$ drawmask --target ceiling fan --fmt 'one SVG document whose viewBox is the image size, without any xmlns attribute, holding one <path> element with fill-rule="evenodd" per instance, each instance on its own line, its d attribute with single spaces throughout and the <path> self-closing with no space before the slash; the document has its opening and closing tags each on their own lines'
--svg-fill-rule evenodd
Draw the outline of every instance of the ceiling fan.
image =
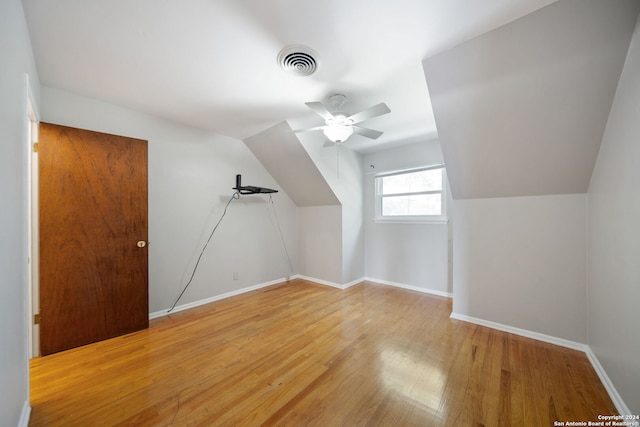
<svg viewBox="0 0 640 427">
<path fill-rule="evenodd" d="M 328 99 L 329 103 L 334 111 L 332 114 L 321 102 L 308 102 L 304 104 L 325 120 L 325 125 L 303 129 L 295 130 L 296 133 L 300 132 L 315 131 L 322 130 L 328 140 L 323 146 L 329 146 L 342 143 L 355 133 L 362 136 L 372 139 L 376 139 L 381 136 L 383 132 L 359 126 L 357 124 L 372 118 L 389 113 L 390 110 L 386 104 L 380 103 L 357 113 L 350 115 L 339 111 L 347 100 L 346 96 L 341 94 L 333 94 Z"/>
</svg>

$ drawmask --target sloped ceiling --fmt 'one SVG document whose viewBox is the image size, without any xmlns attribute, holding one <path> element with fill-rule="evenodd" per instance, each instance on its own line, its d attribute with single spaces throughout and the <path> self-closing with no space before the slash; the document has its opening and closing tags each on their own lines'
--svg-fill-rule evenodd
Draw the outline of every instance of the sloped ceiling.
<svg viewBox="0 0 640 427">
<path fill-rule="evenodd" d="M 142 0 L 22 0 L 41 82 L 45 86 L 61 89 L 239 139 L 245 139 L 285 120 L 307 121 L 312 127 L 323 123 L 304 103 L 310 101 L 327 101 L 327 95 L 338 92 L 349 97 L 343 112 L 351 114 L 381 102 L 387 103 L 392 113 L 366 121 L 366 126 L 385 132 L 375 141 L 355 134 L 346 145 L 351 149 L 364 152 L 409 140 L 432 139 L 437 136 L 421 65 L 422 59 L 512 21 L 551 3 L 556 0 L 321 0 L 204 0 L 174 1 Z M 309 78 L 284 73 L 277 64 L 278 51 L 290 44 L 306 45 L 318 52 L 319 70 Z M 317 145 L 325 142 L 321 133 L 316 133 Z"/>
<path fill-rule="evenodd" d="M 340 202 L 292 130 L 286 122 L 282 122 L 254 136 L 244 139 L 245 144 L 265 167 L 296 205 L 300 207 L 336 205 L 340 205 Z"/>
<path fill-rule="evenodd" d="M 587 190 L 613 99 L 640 7 L 640 0 L 562 0 L 451 49 L 423 60 L 423 65 L 453 195 L 455 199 L 582 193 Z"/>
</svg>

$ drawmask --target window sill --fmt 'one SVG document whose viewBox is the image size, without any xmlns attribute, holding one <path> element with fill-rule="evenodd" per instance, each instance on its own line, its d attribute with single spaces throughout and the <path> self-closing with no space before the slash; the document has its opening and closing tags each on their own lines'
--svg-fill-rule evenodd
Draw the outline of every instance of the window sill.
<svg viewBox="0 0 640 427">
<path fill-rule="evenodd" d="M 375 223 L 400 224 L 423 224 L 427 225 L 431 224 L 436 225 L 444 225 L 448 224 L 448 218 L 432 219 L 427 219 L 405 218 L 392 219 L 386 218 L 376 218 L 372 221 Z"/>
</svg>

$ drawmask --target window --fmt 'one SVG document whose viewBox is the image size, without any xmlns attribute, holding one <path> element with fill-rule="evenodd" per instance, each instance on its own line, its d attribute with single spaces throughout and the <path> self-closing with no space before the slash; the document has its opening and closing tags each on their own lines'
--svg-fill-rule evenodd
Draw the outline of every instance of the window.
<svg viewBox="0 0 640 427">
<path fill-rule="evenodd" d="M 446 222 L 446 179 L 444 165 L 436 165 L 429 167 L 378 175 L 375 180 L 376 208 L 376 221 L 391 221 Z"/>
</svg>

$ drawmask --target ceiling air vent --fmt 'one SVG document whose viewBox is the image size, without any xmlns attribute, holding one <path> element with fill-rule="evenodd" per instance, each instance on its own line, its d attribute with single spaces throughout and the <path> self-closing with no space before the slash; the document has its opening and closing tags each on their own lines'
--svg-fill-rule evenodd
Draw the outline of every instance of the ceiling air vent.
<svg viewBox="0 0 640 427">
<path fill-rule="evenodd" d="M 318 67 L 317 53 L 311 49 L 307 47 L 299 45 L 291 45 L 285 47 L 279 52 L 277 60 L 281 68 L 287 72 L 299 76 L 308 76 L 314 73 Z"/>
</svg>

